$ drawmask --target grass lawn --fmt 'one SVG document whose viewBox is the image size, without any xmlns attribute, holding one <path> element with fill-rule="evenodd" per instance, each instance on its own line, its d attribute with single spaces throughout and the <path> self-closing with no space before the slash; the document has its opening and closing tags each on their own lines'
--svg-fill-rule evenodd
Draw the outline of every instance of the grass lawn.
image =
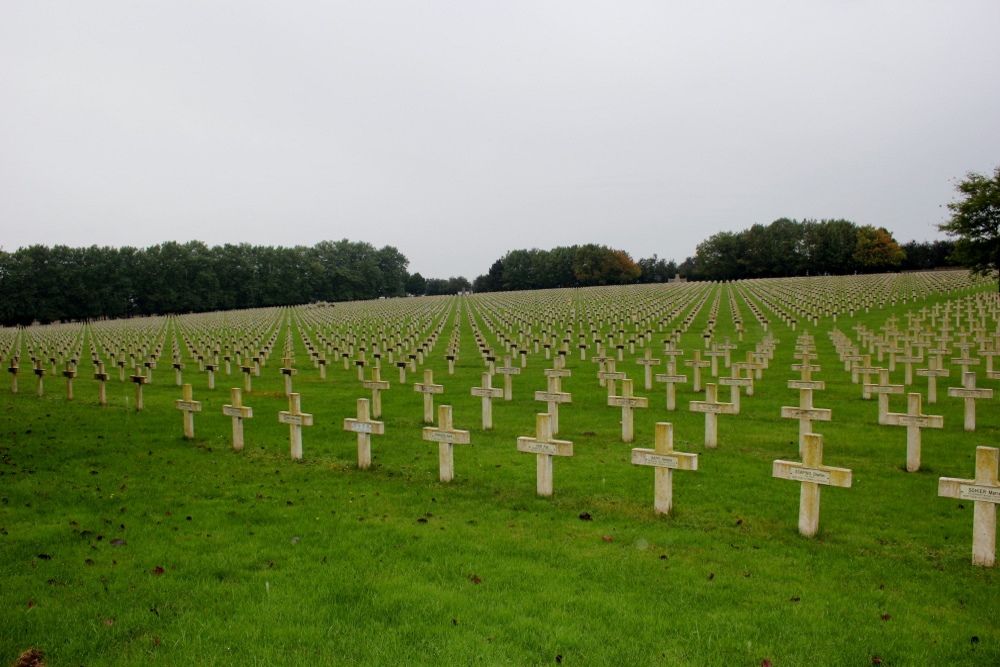
<svg viewBox="0 0 1000 667">
<path fill-rule="evenodd" d="M 21 373 L 21 393 L 0 392 L 0 664 L 11 664 L 25 648 L 42 649 L 51 665 L 195 664 L 203 665 L 480 663 L 525 664 L 899 665 L 1000 664 L 1000 581 L 996 569 L 971 566 L 972 502 L 936 497 L 939 476 L 973 478 L 976 446 L 1000 446 L 998 397 L 980 403 L 976 433 L 962 431 L 962 401 L 946 397 L 958 371 L 939 384 L 939 404 L 924 404 L 924 413 L 944 415 L 945 429 L 924 431 L 922 469 L 905 472 L 905 428 L 877 425 L 875 400 L 866 401 L 837 357 L 828 334 L 833 325 L 852 337 L 854 324 L 881 327 L 888 316 L 970 293 L 963 292 L 810 326 L 826 387 L 813 401 L 833 411 L 833 421 L 813 425 L 824 437 L 824 464 L 853 469 L 853 488 L 823 488 L 819 535 L 808 539 L 797 534 L 799 483 L 771 477 L 773 459 L 798 460 L 798 421 L 779 418 L 781 405 L 798 405 L 798 391 L 788 388 L 797 333 L 777 322 L 771 332 L 781 341 L 753 396 L 743 396 L 741 414 L 719 417 L 719 449 L 704 448 L 704 416 L 688 411 L 688 401 L 704 399 L 687 384 L 678 389 L 678 411 L 666 411 L 664 385 L 643 389 L 640 346 L 619 363 L 651 408 L 636 411 L 634 444 L 621 443 L 621 409 L 609 407 L 594 363 L 569 354 L 563 387 L 573 401 L 560 409 L 560 438 L 574 442 L 574 457 L 554 460 L 554 497 L 535 494 L 535 456 L 516 452 L 516 437 L 533 434 L 548 363 L 539 352 L 514 380 L 514 401 L 494 400 L 494 430 L 480 430 L 480 399 L 469 394 L 484 370 L 468 318 L 470 298 L 452 301 L 442 335 L 425 365 L 445 388 L 435 403 L 454 405 L 454 426 L 471 431 L 471 444 L 455 446 L 455 481 L 439 483 L 437 444 L 421 441 L 422 398 L 389 367 L 382 371 L 393 387 L 382 395 L 385 436 L 372 436 L 373 468 L 357 469 L 355 435 L 342 429 L 363 391 L 354 370 L 332 363 L 324 381 L 310 363 L 295 323 L 290 336 L 299 364 L 293 386 L 316 425 L 303 429 L 304 461 L 289 460 L 288 428 L 276 416 L 288 406 L 278 368 L 287 324 L 278 316 L 278 349 L 244 401 L 255 413 L 245 424 L 246 449 L 234 453 L 222 407 L 243 377 L 218 373 L 214 392 L 190 360 L 184 374 L 202 405 L 192 441 L 182 438 L 182 416 L 172 405 L 181 393 L 165 360 L 145 390 L 145 411 L 134 411 L 134 387 L 111 370 L 108 405 L 100 408 L 89 364 L 82 366 L 73 401 L 66 401 L 62 379 L 47 378 L 45 397 L 35 397 L 33 375 Z M 653 513 L 653 470 L 630 465 L 631 447 L 650 447 L 656 421 L 673 422 L 676 450 L 699 454 L 699 470 L 674 472 L 674 513 L 667 518 Z M 448 375 L 444 346 L 456 322 L 462 343 L 454 375 Z M 698 349 L 710 299 L 681 342 L 686 351 Z M 715 339 L 736 335 L 723 298 Z M 754 323 L 735 357 L 764 336 Z M 905 397 L 895 396 L 890 409 L 905 412 Z M 913 391 L 926 392 L 926 378 L 916 378 Z"/>
</svg>

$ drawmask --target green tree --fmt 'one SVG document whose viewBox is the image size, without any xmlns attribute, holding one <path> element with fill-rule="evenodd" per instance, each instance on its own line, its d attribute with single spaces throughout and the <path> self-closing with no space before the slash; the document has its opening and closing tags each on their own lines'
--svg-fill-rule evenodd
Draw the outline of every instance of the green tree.
<svg viewBox="0 0 1000 667">
<path fill-rule="evenodd" d="M 857 230 L 857 244 L 854 254 L 854 258 L 860 270 L 866 272 L 873 272 L 884 271 L 898 268 L 905 258 L 905 253 L 889 232 L 884 228 L 876 228 L 871 225 L 864 225 Z"/>
<path fill-rule="evenodd" d="M 960 200 L 947 204 L 953 215 L 950 221 L 938 227 L 948 235 L 956 238 L 956 246 L 953 257 L 976 274 L 987 276 L 1000 270 L 1000 165 L 994 169 L 993 177 L 971 172 L 955 187 L 961 195 Z"/>
</svg>

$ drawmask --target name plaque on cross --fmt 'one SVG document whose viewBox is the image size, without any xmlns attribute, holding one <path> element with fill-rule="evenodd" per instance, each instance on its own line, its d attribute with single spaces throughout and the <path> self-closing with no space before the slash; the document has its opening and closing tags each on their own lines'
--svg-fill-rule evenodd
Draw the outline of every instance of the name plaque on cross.
<svg viewBox="0 0 1000 667">
<path fill-rule="evenodd" d="M 1000 488 L 996 487 L 969 485 L 963 484 L 959 486 L 959 498 L 965 500 L 980 501 L 994 503 L 1000 503 Z"/>
<path fill-rule="evenodd" d="M 444 432 L 427 427 L 424 432 L 424 439 L 430 441 L 442 443 L 463 444 L 469 444 L 469 435 L 467 431 Z"/>
<path fill-rule="evenodd" d="M 572 456 L 572 445 L 568 449 L 568 453 L 566 453 L 567 449 L 564 445 L 553 443 L 546 443 L 531 441 L 523 441 L 519 439 L 517 446 L 517 450 L 524 453 L 529 453 L 542 454 L 554 456 Z"/>
<path fill-rule="evenodd" d="M 831 476 L 830 472 L 818 469 L 804 468 L 792 468 L 788 473 L 788 479 L 797 481 L 810 482 L 827 485 L 831 485 Z"/>
<path fill-rule="evenodd" d="M 370 434 L 373 433 L 372 423 L 358 422 L 354 422 L 347 425 L 348 429 L 353 432 L 358 433 L 366 433 Z"/>
<path fill-rule="evenodd" d="M 821 390 L 825 390 L 825 382 L 823 381 L 788 380 L 787 383 L 788 388 L 792 389 Z"/>
<path fill-rule="evenodd" d="M 647 399 L 642 398 L 612 397 L 608 397 L 608 405 L 612 407 L 627 407 L 634 408 L 639 407 L 643 408 L 647 407 Z"/>
<path fill-rule="evenodd" d="M 279 422 L 291 425 L 312 425 L 310 424 L 303 424 L 303 416 L 301 415 L 279 413 Z"/>
<path fill-rule="evenodd" d="M 242 418 L 252 418 L 252 409 L 248 407 L 238 407 L 230 405 L 223 406 L 223 416 Z"/>
<path fill-rule="evenodd" d="M 637 449 L 633 449 L 631 462 L 636 465 L 640 465 L 678 469 L 680 464 L 678 458 L 674 456 L 668 456 L 644 452 Z"/>
</svg>

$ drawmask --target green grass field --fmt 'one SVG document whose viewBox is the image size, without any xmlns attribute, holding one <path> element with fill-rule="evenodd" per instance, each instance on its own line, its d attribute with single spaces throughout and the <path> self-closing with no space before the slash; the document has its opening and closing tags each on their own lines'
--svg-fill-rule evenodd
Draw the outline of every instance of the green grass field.
<svg viewBox="0 0 1000 667">
<path fill-rule="evenodd" d="M 516 452 L 516 437 L 533 434 L 547 362 L 539 352 L 514 381 L 514 401 L 494 401 L 494 430 L 480 430 L 480 399 L 469 394 L 484 370 L 468 319 L 470 298 L 454 299 L 441 337 L 425 365 L 445 388 L 435 403 L 454 405 L 454 426 L 471 431 L 471 445 L 455 446 L 455 481 L 438 482 L 437 444 L 421 441 L 422 398 L 390 368 L 382 371 L 393 387 L 382 395 L 386 435 L 373 437 L 373 468 L 357 469 L 355 436 L 341 427 L 364 392 L 354 370 L 331 364 L 326 381 L 312 368 L 296 329 L 292 335 L 300 371 L 293 384 L 316 425 L 303 430 L 304 461 L 289 460 L 288 428 L 276 420 L 287 405 L 279 369 L 285 318 L 281 316 L 277 350 L 244 402 L 253 408 L 243 453 L 231 450 L 230 421 L 220 411 L 242 376 L 219 374 L 214 392 L 193 364 L 184 372 L 204 410 L 195 417 L 195 440 L 182 438 L 182 416 L 172 405 L 181 394 L 165 361 L 145 391 L 145 411 L 134 411 L 134 386 L 111 375 L 108 406 L 99 407 L 88 362 L 69 402 L 61 379 L 47 378 L 44 398 L 34 396 L 34 377 L 23 371 L 19 393 L 0 392 L 0 664 L 11 664 L 25 648 L 43 649 L 49 665 L 197 664 L 204 665 L 479 663 L 494 664 L 900 665 L 997 664 L 1000 660 L 1000 579 L 995 569 L 971 565 L 972 502 L 937 498 L 938 476 L 973 477 L 976 446 L 1000 446 L 999 398 L 980 402 L 976 433 L 962 431 L 962 402 L 945 394 L 958 372 L 940 383 L 938 405 L 924 405 L 924 413 L 944 415 L 945 429 L 924 431 L 922 469 L 905 472 L 905 429 L 876 424 L 876 403 L 863 400 L 829 341 L 830 319 L 810 327 L 827 390 L 815 393 L 815 405 L 833 409 L 833 422 L 814 425 L 824 438 L 824 464 L 853 469 L 853 488 L 823 488 L 820 533 L 808 539 L 797 534 L 799 483 L 770 477 L 773 459 L 797 460 L 798 422 L 779 418 L 781 405 L 798 405 L 798 392 L 787 388 L 797 335 L 780 322 L 771 326 L 780 345 L 739 415 L 719 417 L 719 449 L 705 451 L 703 415 L 688 412 L 688 401 L 703 399 L 683 384 L 675 412 L 666 411 L 664 384 L 643 390 L 640 346 L 620 363 L 651 408 L 637 411 L 634 444 L 621 443 L 620 409 L 608 407 L 595 364 L 570 353 L 563 387 L 574 401 L 560 410 L 560 438 L 574 442 L 574 457 L 555 459 L 553 498 L 535 494 L 535 456 Z M 656 421 L 673 422 L 676 449 L 700 454 L 699 471 L 674 473 L 674 513 L 666 518 L 653 513 L 653 470 L 630 465 L 631 447 L 650 447 Z M 976 292 L 964 291 L 842 318 L 835 325 L 849 336 L 858 322 L 875 329 L 894 315 Z M 444 346 L 457 321 L 462 344 L 454 375 L 448 375 Z M 682 340 L 684 350 L 700 349 L 707 305 Z M 735 334 L 723 301 L 715 339 Z M 764 336 L 754 323 L 737 356 Z M 904 411 L 905 398 L 893 396 L 891 410 Z M 913 391 L 925 392 L 926 380 L 917 377 Z"/>
</svg>

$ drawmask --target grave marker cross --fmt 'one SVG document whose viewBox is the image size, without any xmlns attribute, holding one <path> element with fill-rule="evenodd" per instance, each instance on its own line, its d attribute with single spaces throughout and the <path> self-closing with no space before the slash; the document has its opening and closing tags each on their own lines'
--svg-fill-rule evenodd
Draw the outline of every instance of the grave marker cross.
<svg viewBox="0 0 1000 667">
<path fill-rule="evenodd" d="M 288 396 L 289 400 L 289 411 L 279 411 L 278 421 L 289 425 L 291 458 L 294 460 L 302 460 L 302 426 L 313 426 L 313 414 L 301 413 L 300 398 L 300 394 L 293 393 Z"/>
<path fill-rule="evenodd" d="M 921 410 L 921 394 L 912 392 L 908 396 L 908 413 L 887 413 L 885 425 L 907 426 L 907 462 L 906 467 L 908 472 L 915 472 L 919 470 L 921 457 L 921 428 L 943 428 L 943 417 L 934 415 L 922 415 Z"/>
<path fill-rule="evenodd" d="M 654 449 L 633 448 L 632 453 L 632 463 L 636 465 L 651 466 L 655 468 L 655 487 L 654 510 L 661 514 L 669 514 L 672 508 L 672 473 L 674 469 L 694 471 L 698 469 L 698 455 L 674 451 L 673 441 L 673 423 L 657 422 L 655 428 Z"/>
<path fill-rule="evenodd" d="M 823 465 L 823 435 L 809 433 L 804 435 L 804 444 L 802 448 L 802 463 L 775 459 L 773 463 L 772 477 L 801 482 L 799 523 L 799 533 L 807 537 L 814 536 L 818 530 L 820 503 L 820 484 L 851 488 L 852 480 L 852 471 L 848 469 L 831 467 Z"/>
<path fill-rule="evenodd" d="M 233 445 L 234 451 L 238 451 L 242 450 L 244 445 L 243 428 L 243 419 L 248 419 L 253 417 L 252 408 L 242 404 L 242 392 L 240 388 L 231 388 L 231 404 L 223 405 L 222 410 L 224 415 L 232 418 L 233 440 Z"/>
<path fill-rule="evenodd" d="M 553 492 L 553 473 L 552 456 L 573 456 L 573 443 L 569 441 L 553 440 L 548 413 L 536 414 L 536 434 L 534 438 L 525 436 L 517 438 L 517 451 L 527 453 L 533 453 L 537 455 L 537 494 L 541 496 L 551 496 Z"/>
<path fill-rule="evenodd" d="M 371 462 L 371 435 L 376 434 L 380 435 L 384 434 L 384 423 L 379 421 L 372 421 L 369 415 L 369 401 L 365 398 L 358 398 L 357 403 L 357 418 L 345 418 L 343 425 L 345 431 L 357 433 L 358 459 L 358 468 L 363 469 L 369 469 Z"/>
<path fill-rule="evenodd" d="M 192 389 L 192 384 L 184 384 L 182 387 L 182 399 L 175 400 L 175 408 L 179 410 L 183 411 L 183 424 L 184 438 L 189 439 L 194 439 L 194 428 L 193 413 L 201 411 L 201 402 L 193 400 Z"/>
<path fill-rule="evenodd" d="M 452 418 L 452 405 L 440 405 L 438 409 L 438 427 L 423 427 L 423 440 L 439 442 L 439 476 L 441 482 L 451 482 L 454 477 L 454 444 L 470 444 L 470 433 L 466 430 L 458 430 L 454 428 Z"/>
<path fill-rule="evenodd" d="M 990 447 L 978 446 L 976 454 L 976 474 L 974 480 L 943 477 L 939 479 L 938 496 L 974 501 L 973 564 L 988 567 L 995 565 L 996 525 L 996 506 L 1000 501 L 1000 483 L 998 483 L 998 462 L 1000 462 L 1000 449 Z"/>
</svg>

